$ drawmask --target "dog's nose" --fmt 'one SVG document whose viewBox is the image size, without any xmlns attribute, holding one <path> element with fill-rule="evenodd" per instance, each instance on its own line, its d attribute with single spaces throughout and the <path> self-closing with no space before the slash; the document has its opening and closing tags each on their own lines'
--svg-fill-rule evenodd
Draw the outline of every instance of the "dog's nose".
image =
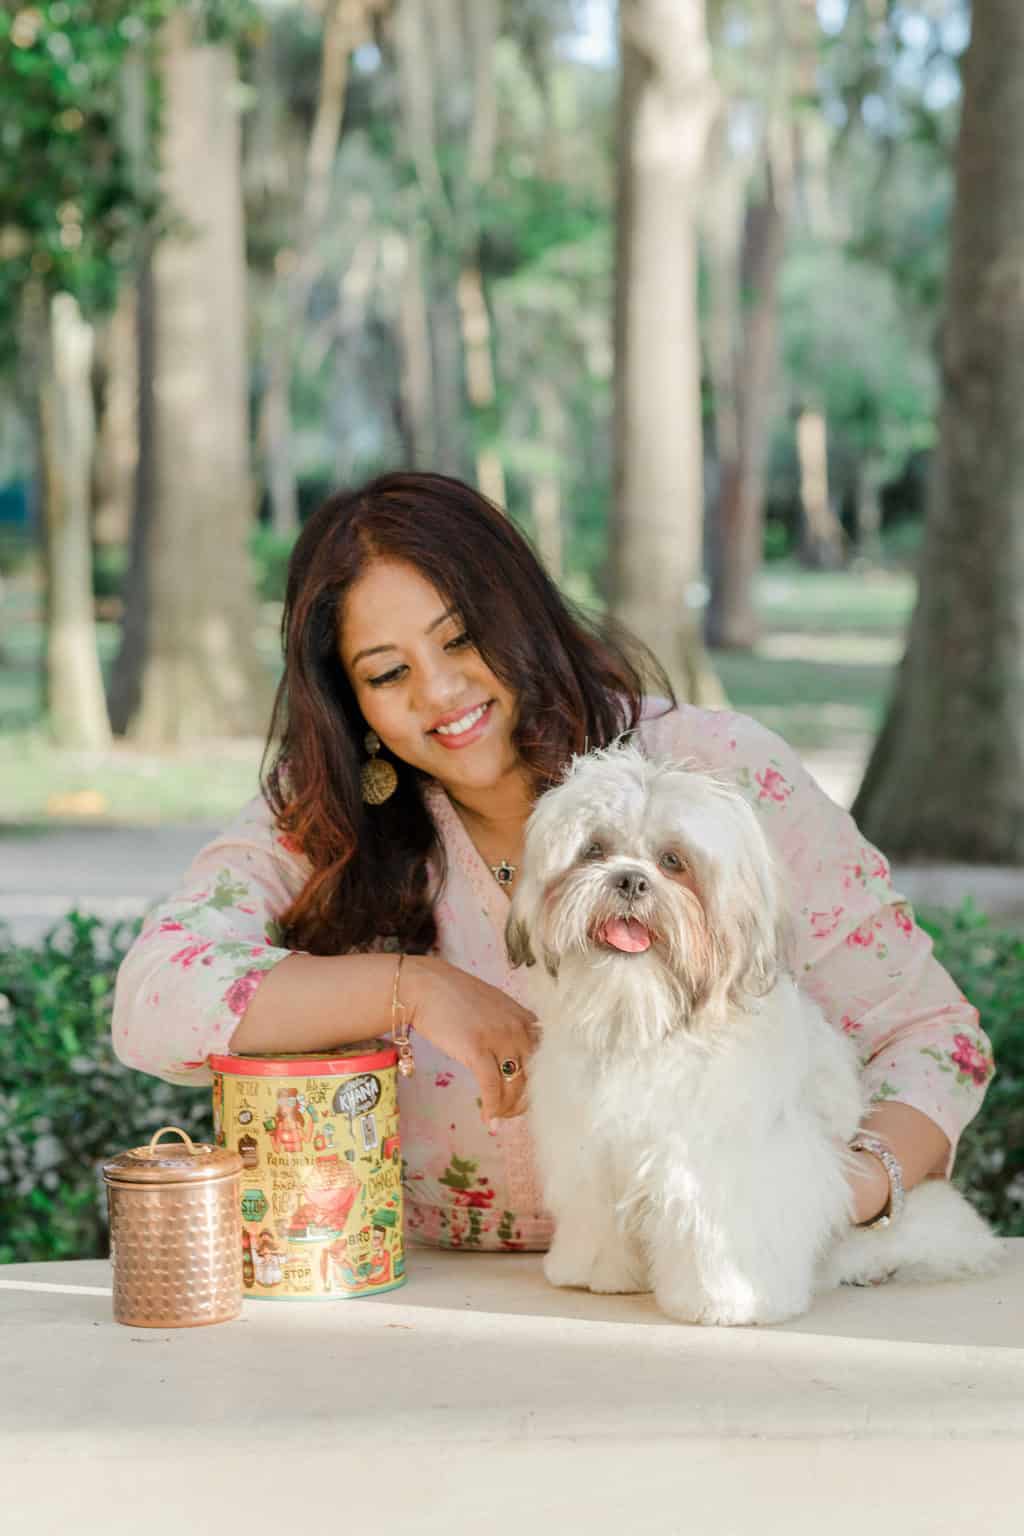
<svg viewBox="0 0 1024 1536">
<path fill-rule="evenodd" d="M 646 876 L 642 871 L 634 869 L 618 871 L 613 880 L 614 889 L 629 900 L 633 900 L 643 895 L 648 891 L 649 883 Z"/>
</svg>

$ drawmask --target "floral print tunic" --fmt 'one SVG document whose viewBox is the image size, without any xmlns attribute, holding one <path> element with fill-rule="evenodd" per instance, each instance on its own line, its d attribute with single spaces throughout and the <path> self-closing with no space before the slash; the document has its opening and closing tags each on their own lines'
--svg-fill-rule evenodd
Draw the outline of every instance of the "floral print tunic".
<svg viewBox="0 0 1024 1536">
<path fill-rule="evenodd" d="M 866 1087 L 873 1101 L 898 1100 L 924 1112 L 944 1130 L 953 1146 L 979 1106 L 994 1066 L 977 1014 L 933 957 L 931 942 L 893 886 L 884 857 L 861 837 L 853 819 L 828 798 L 781 739 L 744 715 L 650 702 L 637 735 L 648 754 L 678 757 L 731 779 L 756 809 L 789 887 L 797 980 L 834 1025 L 856 1041 Z M 277 921 L 309 875 L 305 859 L 275 827 L 268 805 L 258 796 L 194 861 L 179 892 L 150 912 L 118 975 L 113 1022 L 114 1047 L 124 1063 L 176 1083 L 209 1085 L 208 1055 L 229 1050 L 233 1032 L 266 973 L 291 952 L 281 944 Z M 525 1118 L 501 1122 L 491 1132 L 482 1124 L 473 1074 L 416 1036 L 416 1074 L 399 1082 L 409 1235 L 441 1246 L 516 1249 L 546 1248 L 552 1227 L 541 1206 Z M 441 786 L 430 782 L 424 792 L 448 859 L 448 878 L 435 903 L 439 956 L 527 1003 L 524 972 L 510 969 L 503 938 L 509 902 L 470 840 Z"/>
</svg>

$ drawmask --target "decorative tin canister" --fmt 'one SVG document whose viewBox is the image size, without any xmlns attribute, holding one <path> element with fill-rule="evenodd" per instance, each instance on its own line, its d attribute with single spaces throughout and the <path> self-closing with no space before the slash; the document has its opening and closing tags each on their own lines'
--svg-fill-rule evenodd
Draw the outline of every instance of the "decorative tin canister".
<svg viewBox="0 0 1024 1536">
<path fill-rule="evenodd" d="M 191 1141 L 185 1131 L 166 1126 L 154 1134 L 148 1146 L 125 1151 L 103 1165 L 110 1219 L 114 1314 L 116 1322 L 143 1327 L 186 1327 L 226 1321 L 240 1315 L 242 1294 L 242 1248 L 239 1188 L 243 1160 L 235 1153 Z M 160 1142 L 168 1134 L 181 1138 L 176 1144 Z"/>
<path fill-rule="evenodd" d="M 243 1287 L 248 1298 L 324 1300 L 373 1295 L 399 1286 L 406 1280 L 395 1047 L 375 1040 L 320 1055 L 214 1056 L 214 1125 L 217 1144 L 237 1152 L 243 1166 L 240 1201 Z"/>
</svg>

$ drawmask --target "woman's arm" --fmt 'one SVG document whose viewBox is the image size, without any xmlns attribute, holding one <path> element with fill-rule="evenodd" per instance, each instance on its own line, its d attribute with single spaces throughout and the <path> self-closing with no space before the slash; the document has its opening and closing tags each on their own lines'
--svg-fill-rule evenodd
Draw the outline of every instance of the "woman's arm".
<svg viewBox="0 0 1024 1536">
<path fill-rule="evenodd" d="M 255 993 L 229 1044 L 232 1052 L 319 1051 L 389 1032 L 398 957 L 394 954 L 327 957 L 296 954 L 278 964 Z M 469 1068 L 478 1081 L 483 1122 L 523 1112 L 525 1073 L 506 1080 L 498 1065 L 509 1057 L 524 1062 L 534 1047 L 531 1014 L 498 989 L 435 956 L 406 955 L 399 980 L 399 993 L 411 1029 L 448 1056 Z"/>
<path fill-rule="evenodd" d="M 905 1189 L 910 1189 L 930 1176 L 942 1175 L 948 1163 L 951 1147 L 949 1138 L 929 1116 L 908 1104 L 890 1102 L 875 1105 L 862 1121 L 863 1128 L 880 1137 L 888 1144 L 901 1164 Z M 871 1153 L 861 1151 L 849 1154 L 854 1161 L 850 1184 L 854 1199 L 853 1222 L 859 1224 L 872 1221 L 885 1209 L 890 1197 L 889 1180 L 881 1161 Z"/>
<path fill-rule="evenodd" d="M 689 711 L 680 718 L 678 748 L 659 743 L 656 750 L 685 750 L 734 779 L 757 811 L 784 879 L 793 937 L 793 968 L 800 987 L 819 1004 L 829 1021 L 856 1043 L 869 1110 L 862 1126 L 889 1141 L 903 1168 L 907 1190 L 931 1175 L 950 1175 L 959 1134 L 978 1111 L 993 1070 L 990 1047 L 973 1008 L 934 957 L 930 938 L 916 924 L 909 906 L 892 887 L 888 861 L 864 839 L 852 818 L 827 797 L 780 737 L 746 717 L 729 712 Z M 857 1221 L 870 1220 L 884 1208 L 890 1188 L 880 1161 L 867 1153 L 856 1153 L 851 1178 Z"/>
<path fill-rule="evenodd" d="M 304 861 L 276 834 L 268 807 L 260 796 L 246 806 L 234 824 L 201 851 L 184 877 L 180 890 L 149 912 L 117 975 L 111 1035 L 116 1053 L 125 1064 L 175 1083 L 202 1085 L 212 1080 L 205 1061 L 211 1053 L 226 1051 L 235 1029 L 260 986 L 292 953 L 280 943 L 277 922 L 306 877 Z"/>
</svg>

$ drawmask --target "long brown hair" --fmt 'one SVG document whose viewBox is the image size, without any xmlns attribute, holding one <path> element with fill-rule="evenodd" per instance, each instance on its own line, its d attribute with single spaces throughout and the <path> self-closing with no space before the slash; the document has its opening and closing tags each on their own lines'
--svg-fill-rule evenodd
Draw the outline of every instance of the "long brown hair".
<svg viewBox="0 0 1024 1536">
<path fill-rule="evenodd" d="M 531 770 L 538 792 L 558 779 L 571 755 L 606 744 L 638 723 L 644 694 L 658 693 L 674 704 L 671 687 L 655 659 L 635 640 L 582 614 L 559 592 L 523 535 L 501 511 L 464 482 L 437 474 L 404 472 L 383 475 L 358 490 L 331 496 L 304 525 L 291 556 L 282 624 L 284 671 L 275 702 L 264 757 L 263 790 L 281 832 L 311 862 L 311 875 L 281 920 L 287 944 L 321 955 L 364 949 L 380 938 L 392 938 L 410 952 L 426 952 L 437 942 L 427 859 L 444 878 L 444 853 L 421 792 L 424 774 L 397 760 L 398 789 L 382 806 L 368 807 L 361 799 L 360 776 L 367 726 L 339 657 L 339 611 L 346 593 L 374 557 L 410 562 L 458 614 L 486 664 L 518 698 L 518 719 L 513 740 L 521 760 Z"/>
</svg>

